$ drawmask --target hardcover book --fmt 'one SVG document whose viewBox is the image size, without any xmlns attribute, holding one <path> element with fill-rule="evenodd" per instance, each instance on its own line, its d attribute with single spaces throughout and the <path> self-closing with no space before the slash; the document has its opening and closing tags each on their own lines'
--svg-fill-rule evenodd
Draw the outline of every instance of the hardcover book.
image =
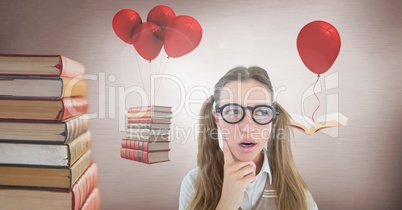
<svg viewBox="0 0 402 210">
<path fill-rule="evenodd" d="M 68 189 L 72 187 L 78 179 L 84 172 L 88 168 L 92 161 L 91 156 L 91 150 L 88 150 L 83 156 L 70 167 L 42 167 L 34 166 L 0 165 L 0 186 L 21 187 L 32 187 L 55 188 L 59 188 Z"/>
<path fill-rule="evenodd" d="M 8 119 L 43 120 L 63 120 L 82 114 L 86 113 L 88 106 L 88 99 L 84 96 L 82 97 L 71 97 L 59 99 L 53 99 L 49 98 L 45 99 L 25 98 L 0 98 L 0 119 Z"/>
<path fill-rule="evenodd" d="M 83 174 L 70 189 L 44 188 L 35 187 L 35 188 L 20 187 L 16 188 L 6 187 L 0 187 L 0 201 L 2 208 L 9 210 L 18 210 L 22 209 L 39 210 L 47 209 L 52 210 L 56 209 L 61 210 L 80 210 L 83 206 L 93 190 L 96 188 L 98 181 L 98 169 L 96 164 L 93 162 Z"/>
<path fill-rule="evenodd" d="M 157 112 L 172 112 L 172 107 L 170 106 L 151 105 L 150 105 L 146 106 L 144 106 L 130 107 L 128 111 L 128 113 L 148 112 L 152 111 Z"/>
<path fill-rule="evenodd" d="M 84 153 L 90 149 L 91 145 L 91 139 L 90 131 L 85 132 L 73 140 L 61 145 L 45 144 L 12 143 L 4 142 L 0 142 L 0 164 L 9 165 L 27 165 L 40 166 L 63 167 L 69 167 L 75 163 Z"/>
<path fill-rule="evenodd" d="M 133 140 L 127 139 L 123 139 L 122 138 L 121 143 L 122 148 L 132 149 L 136 150 L 149 151 L 153 151 L 170 150 L 168 141 L 164 142 L 148 142 Z"/>
<path fill-rule="evenodd" d="M 83 133 L 88 130 L 89 126 L 89 120 L 87 115 L 83 114 L 68 119 L 63 121 L 56 121 L 14 120 L 0 120 L 0 142 L 9 142 L 32 143 L 57 144 L 63 144 L 75 138 Z"/>
<path fill-rule="evenodd" d="M 346 126 L 348 119 L 347 117 L 340 113 L 333 113 L 318 118 L 314 123 L 310 118 L 305 118 L 300 115 L 291 114 L 292 119 L 291 126 L 309 135 L 313 135 L 317 132 L 323 129 L 342 126 Z"/>
<path fill-rule="evenodd" d="M 126 134 L 125 139 L 141 141 L 152 142 L 168 142 L 169 140 L 169 135 L 148 135 L 150 136 L 137 135 L 133 134 L 135 135 Z"/>
<path fill-rule="evenodd" d="M 2 76 L 4 77 L 0 77 L 0 97 L 30 97 L 55 98 L 59 98 L 79 96 L 85 96 L 87 91 L 87 84 L 86 80 L 74 78 L 58 77 L 6 77 Z"/>
<path fill-rule="evenodd" d="M 150 164 L 161 162 L 169 161 L 169 150 L 163 151 L 147 151 L 137 150 L 125 148 L 121 148 L 120 150 L 120 154 L 122 158 L 139 162 Z"/>
<path fill-rule="evenodd" d="M 170 129 L 170 123 L 130 123 L 132 124 L 127 124 L 127 129 Z"/>
<path fill-rule="evenodd" d="M 144 137 L 150 136 L 154 136 L 169 135 L 170 131 L 170 129 L 157 129 L 139 128 L 130 128 L 126 129 L 126 135 L 131 136 L 136 136 L 134 135 L 142 136 L 146 136 Z"/>
<path fill-rule="evenodd" d="M 76 61 L 61 55 L 40 55 L 6 54 L 0 54 L 0 75 L 19 75 L 46 76 L 73 77 L 84 74 L 85 70 L 84 66 L 80 63 Z"/>
<path fill-rule="evenodd" d="M 126 116 L 128 119 L 137 118 L 168 118 L 168 119 L 172 118 L 172 113 L 168 112 L 162 112 L 150 111 L 147 111 L 143 112 L 139 112 L 131 113 L 127 113 Z"/>
<path fill-rule="evenodd" d="M 143 118 L 128 118 L 127 122 L 128 124 L 145 123 L 153 123 L 170 124 L 171 122 L 171 118 L 158 118 L 152 117 L 154 118 L 149 117 L 145 117 Z"/>
</svg>

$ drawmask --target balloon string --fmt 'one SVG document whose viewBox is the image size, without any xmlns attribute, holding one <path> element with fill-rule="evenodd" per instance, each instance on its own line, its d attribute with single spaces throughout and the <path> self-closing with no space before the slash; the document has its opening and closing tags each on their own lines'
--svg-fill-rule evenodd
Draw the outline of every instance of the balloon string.
<svg viewBox="0 0 402 210">
<path fill-rule="evenodd" d="M 162 49 L 162 54 L 159 67 L 158 72 L 158 74 L 160 74 L 162 63 L 164 55 L 164 53 Z"/>
<path fill-rule="evenodd" d="M 160 61 L 160 63 L 158 71 L 158 75 L 162 74 L 161 73 L 162 66 L 162 62 L 164 57 L 164 53 L 162 49 L 162 55 Z M 156 81 L 156 84 L 157 88 L 156 86 L 155 99 L 159 90 L 160 82 L 162 81 L 158 81 L 157 83 Z"/>
<path fill-rule="evenodd" d="M 141 78 L 142 86 L 145 90 L 145 87 L 142 75 L 139 63 L 136 51 L 135 53 L 136 59 L 139 72 L 140 78 Z"/>
<path fill-rule="evenodd" d="M 166 61 L 165 66 L 163 70 L 162 75 L 164 74 L 167 66 L 168 60 L 169 62 L 169 56 Z M 158 94 L 161 82 L 162 81 L 159 81 L 156 94 L 155 99 Z"/>
<path fill-rule="evenodd" d="M 318 101 L 318 105 L 314 112 L 313 111 L 312 118 L 313 122 L 315 122 L 314 115 L 316 111 L 317 111 L 320 106 L 320 100 L 317 95 L 315 91 L 316 84 L 318 83 L 320 76 L 318 73 L 317 79 L 315 83 L 313 88 L 313 92 Z"/>
</svg>

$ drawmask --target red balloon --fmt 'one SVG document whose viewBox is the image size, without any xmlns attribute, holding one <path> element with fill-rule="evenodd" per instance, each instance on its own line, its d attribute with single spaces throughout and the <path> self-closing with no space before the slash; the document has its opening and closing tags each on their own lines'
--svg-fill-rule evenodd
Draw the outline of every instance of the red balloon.
<svg viewBox="0 0 402 210">
<path fill-rule="evenodd" d="M 147 18 L 147 22 L 151 22 L 157 24 L 163 30 L 164 30 L 167 24 L 176 17 L 176 15 L 173 10 L 169 7 L 164 5 L 159 5 L 157 6 L 156 6 L 149 11 Z"/>
<path fill-rule="evenodd" d="M 136 11 L 129 9 L 122 9 L 114 15 L 112 22 L 112 26 L 114 31 L 119 38 L 125 42 L 129 44 L 132 44 L 132 38 L 133 32 L 136 27 L 142 23 L 141 17 L 139 15 Z"/>
<path fill-rule="evenodd" d="M 165 51 L 169 57 L 173 57 L 173 58 L 182 56 L 190 52 L 196 48 L 199 44 L 201 40 L 202 36 L 202 29 L 200 25 L 197 20 L 190 16 L 182 15 L 178 16 L 169 22 L 165 29 L 164 34 L 164 47 Z"/>
<path fill-rule="evenodd" d="M 325 73 L 332 66 L 336 59 L 339 53 L 341 45 L 341 40 L 338 32 L 336 28 L 332 25 L 326 22 L 322 21 L 313 21 L 304 26 L 299 33 L 297 39 L 297 46 L 298 52 L 303 62 L 308 69 L 314 73 L 319 74 Z"/>
<path fill-rule="evenodd" d="M 138 53 L 145 59 L 150 61 L 156 58 L 160 52 L 162 48 L 163 44 L 163 32 L 159 26 L 153 23 L 149 22 L 144 22 L 135 28 L 132 39 L 133 43 L 134 46 Z"/>
</svg>

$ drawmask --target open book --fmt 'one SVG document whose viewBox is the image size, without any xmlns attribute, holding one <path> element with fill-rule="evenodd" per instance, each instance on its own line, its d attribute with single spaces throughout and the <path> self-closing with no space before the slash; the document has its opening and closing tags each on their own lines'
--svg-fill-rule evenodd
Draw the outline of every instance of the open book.
<svg viewBox="0 0 402 210">
<path fill-rule="evenodd" d="M 291 123 L 292 127 L 296 128 L 300 130 L 309 135 L 312 135 L 322 129 L 329 128 L 333 127 L 346 126 L 348 119 L 347 117 L 340 113 L 330 113 L 332 114 L 325 115 L 318 118 L 317 118 L 314 123 L 310 118 L 295 114 L 290 114 L 292 118 L 293 119 Z"/>
</svg>

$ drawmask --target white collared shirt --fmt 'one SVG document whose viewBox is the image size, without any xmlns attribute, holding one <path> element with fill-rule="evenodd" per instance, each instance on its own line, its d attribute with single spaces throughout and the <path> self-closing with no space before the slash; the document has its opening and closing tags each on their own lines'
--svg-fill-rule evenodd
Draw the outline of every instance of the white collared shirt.
<svg viewBox="0 0 402 210">
<path fill-rule="evenodd" d="M 256 176 L 256 180 L 248 186 L 247 185 L 241 206 L 242 210 L 250 210 L 257 202 L 261 196 L 264 189 L 266 180 L 269 174 L 269 181 L 272 185 L 272 177 L 269 165 L 267 153 L 266 149 L 264 149 L 264 159 L 262 167 L 259 174 Z M 188 172 L 188 174 L 183 178 L 181 186 L 179 202 L 179 210 L 184 210 L 190 203 L 195 193 L 195 182 L 198 172 L 198 166 Z M 307 195 L 307 204 L 310 210 L 318 210 L 317 206 L 310 192 L 308 190 Z"/>
</svg>

